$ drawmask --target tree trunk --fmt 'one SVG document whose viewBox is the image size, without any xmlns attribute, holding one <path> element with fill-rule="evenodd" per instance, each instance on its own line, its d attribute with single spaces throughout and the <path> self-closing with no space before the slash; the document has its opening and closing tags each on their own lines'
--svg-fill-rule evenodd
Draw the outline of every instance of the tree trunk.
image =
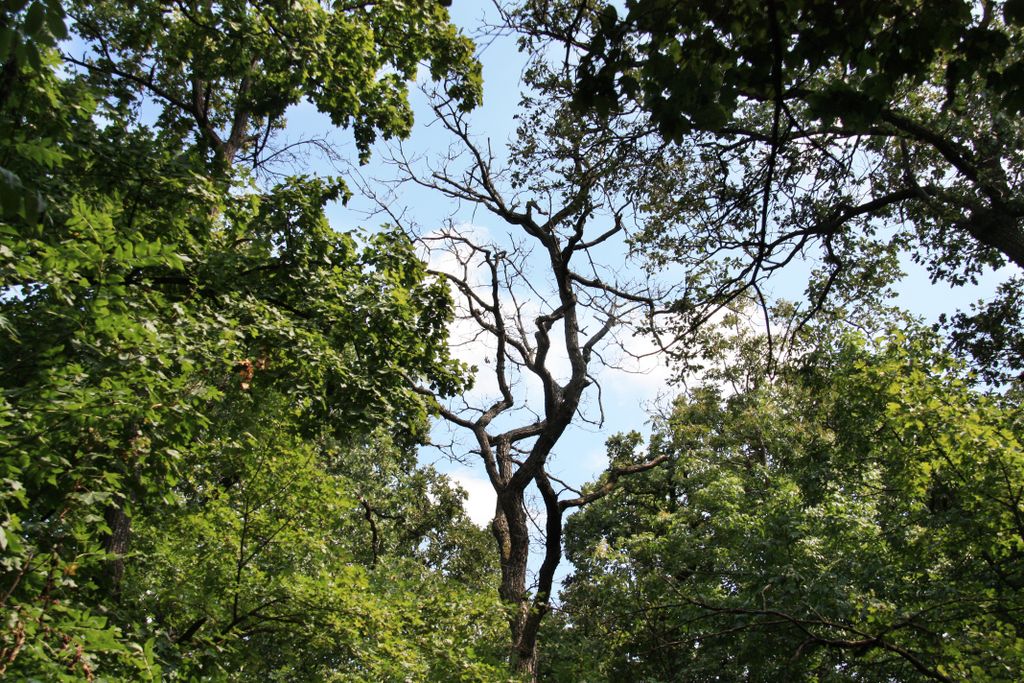
<svg viewBox="0 0 1024 683">
<path fill-rule="evenodd" d="M 509 623 L 511 639 L 510 662 L 517 672 L 528 674 L 530 680 L 536 680 L 537 629 L 531 626 L 535 619 L 531 619 L 531 600 L 526 587 L 527 568 L 529 557 L 529 531 L 523 491 L 509 488 L 498 495 L 495 518 L 492 524 L 492 531 L 499 548 L 501 571 L 500 597 L 511 611 Z"/>
<path fill-rule="evenodd" d="M 1024 231 L 1021 227 L 1019 218 L 1010 214 L 1007 210 L 982 209 L 977 207 L 960 225 L 973 237 L 986 246 L 997 250 L 1019 267 L 1024 269 Z"/>
<path fill-rule="evenodd" d="M 114 557 L 108 561 L 109 573 L 106 578 L 111 596 L 115 601 L 120 598 L 121 584 L 125 570 L 124 556 L 128 550 L 130 537 L 131 521 L 121 506 L 112 505 L 106 508 L 104 515 L 105 520 L 110 530 L 110 534 L 103 539 L 103 549 Z"/>
</svg>

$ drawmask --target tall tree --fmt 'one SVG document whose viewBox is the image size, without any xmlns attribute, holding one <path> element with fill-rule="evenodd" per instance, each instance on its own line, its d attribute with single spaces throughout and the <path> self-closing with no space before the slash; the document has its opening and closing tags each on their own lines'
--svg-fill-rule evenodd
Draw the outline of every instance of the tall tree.
<svg viewBox="0 0 1024 683">
<path fill-rule="evenodd" d="M 205 571 L 214 587 L 223 556 L 213 551 L 208 565 L 189 565 L 186 553 L 169 565 L 153 535 L 184 520 L 224 523 L 223 543 L 238 550 L 241 568 L 294 574 L 307 592 L 301 598 L 344 608 L 351 592 L 334 602 L 324 578 L 348 558 L 371 558 L 393 544 L 379 515 L 405 515 L 408 525 L 391 520 L 392 533 L 404 539 L 397 555 L 429 575 L 428 586 L 452 570 L 444 550 L 412 540 L 463 532 L 439 520 L 430 505 L 408 512 L 364 494 L 376 531 L 317 565 L 310 560 L 310 528 L 324 518 L 300 517 L 297 498 L 304 489 L 326 497 L 347 492 L 350 512 L 366 513 L 353 480 L 329 476 L 327 437 L 354 448 L 380 428 L 394 433 L 401 446 L 388 452 L 409 495 L 419 495 L 425 485 L 404 454 L 424 434 L 430 405 L 406 387 L 406 377 L 417 377 L 447 395 L 462 386 L 462 369 L 448 354 L 444 340 L 452 305 L 443 286 L 428 277 L 405 237 L 392 233 L 360 237 L 331 230 L 324 206 L 346 194 L 339 180 L 295 177 L 259 190 L 250 182 L 288 105 L 309 96 L 341 125 L 352 124 L 363 153 L 374 135 L 404 135 L 410 124 L 404 82 L 423 58 L 465 107 L 478 99 L 478 67 L 439 3 L 398 3 L 327 10 L 317 3 L 31 3 L 5 4 L 0 29 L 3 69 L 0 90 L 0 271 L 1 381 L 0 600 L 5 628 L 0 635 L 0 670 L 10 676 L 54 680 L 158 678 L 162 667 L 170 671 L 207 632 L 178 620 L 203 618 L 236 651 L 255 639 L 237 619 L 277 593 L 245 593 L 251 573 L 230 584 L 229 617 L 211 600 L 209 615 L 168 611 L 171 590 L 204 583 L 201 577 L 141 576 L 142 566 Z M 274 486 L 254 469 L 285 470 L 294 456 L 295 486 Z M 250 435 L 281 438 L 282 451 L 271 460 Z M 415 609 L 386 615 L 400 632 L 415 621 Z M 235 526 L 229 517 L 259 508 L 259 525 Z M 77 31 L 62 62 L 55 49 L 69 25 Z M 246 424 L 238 413 L 262 415 L 275 435 Z M 456 518 L 452 496 L 439 494 L 439 504 Z"/>
<path fill-rule="evenodd" d="M 891 328 L 874 342 L 859 335 L 817 333 L 801 358 L 773 376 L 762 369 L 727 393 L 717 381 L 681 395 L 643 453 L 637 437 L 621 436 L 609 441 L 610 450 L 629 463 L 666 455 L 670 465 L 625 481 L 621 488 L 571 518 L 566 533 L 568 555 L 577 569 L 562 592 L 562 639 L 547 664 L 567 679 L 620 680 L 624 677 L 652 680 L 955 680 L 1012 681 L 1021 673 L 1021 614 L 1024 529 L 1020 526 L 1024 470 L 1019 406 L 1014 398 L 978 392 L 963 364 L 936 350 L 937 337 L 912 328 Z M 764 339 L 748 338 L 729 353 L 764 355 Z"/>
<path fill-rule="evenodd" d="M 575 489 L 554 476 L 552 467 L 559 442 L 573 422 L 601 422 L 599 369 L 614 365 L 617 352 L 630 353 L 625 340 L 657 314 L 663 295 L 656 281 L 638 269 L 620 272 L 622 243 L 632 227 L 633 203 L 618 192 L 617 179 L 645 160 L 609 143 L 606 129 L 592 118 L 580 119 L 563 104 L 564 83 L 541 64 L 528 76 L 546 95 L 527 101 L 516 141 L 509 149 L 510 163 L 504 167 L 488 144 L 473 135 L 463 110 L 441 94 L 435 100 L 435 114 L 456 142 L 451 154 L 439 167 L 426 171 L 404 157 L 396 160 L 406 180 L 487 211 L 507 233 L 507 240 L 457 228 L 453 223 L 418 235 L 457 297 L 460 321 L 475 341 L 489 349 L 488 368 L 478 368 L 478 382 L 488 383 L 483 389 L 440 407 L 442 417 L 470 435 L 472 456 L 478 457 L 498 500 L 491 525 L 501 566 L 500 596 L 510 609 L 510 659 L 518 671 L 535 679 L 540 625 L 550 610 L 556 571 L 562 558 L 562 523 L 569 512 L 607 495 L 623 477 L 657 466 L 663 459 L 609 468 L 599 485 L 585 491 Z M 381 199 L 394 221 L 415 232 L 400 210 Z M 532 586 L 528 577 L 532 549 L 540 555 L 540 567 Z M 539 494 L 542 510 L 531 510 L 528 492 Z M 533 547 L 531 524 L 539 531 L 539 551 Z M 419 392 L 437 399 L 437 389 L 420 386 Z M 596 408 L 589 412 L 585 397 L 596 399 Z"/>
<path fill-rule="evenodd" d="M 581 109 L 644 124 L 651 135 L 668 143 L 640 182 L 651 190 L 652 217 L 639 241 L 656 259 L 718 271 L 707 286 L 724 301 L 743 294 L 795 260 L 813 256 L 821 264 L 807 309 L 817 308 L 839 282 L 856 278 L 876 289 L 891 273 L 876 274 L 873 264 L 902 252 L 927 266 L 934 278 L 958 285 L 1005 264 L 1024 267 L 1024 215 L 1021 111 L 1024 107 L 1021 3 L 957 0 L 924 4 L 900 0 L 833 3 L 801 2 L 670 3 L 636 0 L 624 3 L 528 1 L 514 19 L 535 38 L 564 42 L 575 54 L 571 64 L 579 81 L 574 100 Z M 989 334 L 982 318 L 959 317 L 966 341 L 1003 342 L 1001 350 L 1017 367 L 1019 341 Z M 688 235 L 695 229 L 713 236 L 714 251 L 695 255 Z M 1014 276 L 998 295 L 1006 303 L 1018 296 L 1021 281 Z"/>
</svg>

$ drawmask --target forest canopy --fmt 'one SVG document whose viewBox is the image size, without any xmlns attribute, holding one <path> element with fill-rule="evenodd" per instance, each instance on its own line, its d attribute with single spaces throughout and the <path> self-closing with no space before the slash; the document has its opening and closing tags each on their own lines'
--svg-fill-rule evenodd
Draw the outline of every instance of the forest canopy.
<svg viewBox="0 0 1024 683">
<path fill-rule="evenodd" d="M 522 63 L 517 127 L 502 152 L 480 116 L 487 56 L 449 16 L 449 2 L 7 0 L 0 12 L 0 679 L 51 681 L 779 681 L 1019 681 L 1024 675 L 1024 423 L 1020 414 L 1024 245 L 1021 1 L 703 2 L 532 0 L 494 6 L 478 36 L 518 41 Z M 625 390 L 609 374 L 647 358 L 669 367 L 671 402 L 651 414 L 651 432 L 605 433 L 605 405 Z M 980 280 L 999 283 L 984 301 L 926 322 L 892 303 L 903 269 L 915 261 L 932 277 L 930 296 Z M 487 529 L 468 518 L 465 490 L 422 455 L 440 421 L 465 437 L 433 446 L 477 468 L 495 500 Z M 314 157 L 341 158 L 333 140 L 288 124 L 297 107 L 313 109 L 354 143 L 353 164 L 386 155 L 392 178 L 326 173 Z M 358 194 L 373 203 L 385 226 L 340 225 L 327 217 Z M 413 134 L 414 117 L 430 120 L 446 141 L 422 159 L 394 143 Z M 589 472 L 572 434 L 581 424 L 607 437 L 606 466 Z M 450 208 L 440 225 L 419 220 L 412 187 Z M 801 281 L 797 301 L 775 299 L 771 286 L 785 276 Z M 465 358 L 465 339 L 487 359 L 475 366 Z M 467 209 L 487 230 L 459 220 Z"/>
</svg>

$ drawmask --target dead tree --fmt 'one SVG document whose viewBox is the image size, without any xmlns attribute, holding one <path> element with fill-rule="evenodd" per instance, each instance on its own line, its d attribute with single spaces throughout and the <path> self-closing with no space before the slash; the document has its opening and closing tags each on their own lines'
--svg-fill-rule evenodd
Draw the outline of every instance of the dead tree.
<svg viewBox="0 0 1024 683">
<path fill-rule="evenodd" d="M 459 405 L 439 405 L 441 417 L 472 435 L 472 451 L 482 464 L 498 501 L 491 527 L 500 556 L 502 600 L 510 607 L 511 661 L 516 670 L 535 677 L 538 652 L 538 630 L 550 606 L 556 570 L 562 557 L 563 519 L 568 512 L 609 494 L 622 477 L 658 466 L 664 458 L 613 463 L 593 485 L 576 490 L 550 474 L 549 463 L 560 439 L 574 420 L 601 421 L 598 369 L 614 362 L 613 355 L 637 355 L 625 345 L 639 329 L 651 329 L 670 293 L 658 290 L 648 272 L 627 265 L 626 240 L 634 213 L 631 200 L 616 189 L 616 178 L 644 159 L 626 154 L 595 123 L 575 120 L 571 113 L 539 102 L 528 107 L 516 142 L 509 148 L 513 161 L 501 168 L 491 147 L 472 137 L 464 113 L 440 100 L 434 112 L 455 141 L 449 156 L 429 171 L 399 154 L 394 159 L 405 182 L 414 182 L 464 204 L 484 209 L 507 230 L 507 241 L 491 243 L 451 222 L 443 229 L 416 235 L 432 254 L 445 253 L 448 266 L 434 271 L 449 282 L 464 321 L 472 323 L 477 343 L 486 343 L 494 353 L 485 370 L 494 384 L 494 395 L 475 407 L 466 396 Z M 532 586 L 528 581 L 532 526 L 537 523 L 540 566 Z M 539 494 L 544 512 L 534 521 L 528 501 Z M 591 393 L 599 405 L 597 418 L 583 411 Z M 388 208 L 392 220 L 405 222 L 393 206 Z M 421 394 L 432 395 L 430 388 L 418 387 Z"/>
</svg>

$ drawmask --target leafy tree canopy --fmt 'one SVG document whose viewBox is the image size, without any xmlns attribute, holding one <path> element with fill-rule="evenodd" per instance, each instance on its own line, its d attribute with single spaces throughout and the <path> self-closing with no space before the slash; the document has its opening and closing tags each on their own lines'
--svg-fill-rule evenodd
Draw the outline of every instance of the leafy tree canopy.
<svg viewBox="0 0 1024 683">
<path fill-rule="evenodd" d="M 374 135 L 405 135 L 410 124 L 404 84 L 423 58 L 467 108 L 478 101 L 478 69 L 467 43 L 436 3 L 395 3 L 330 11 L 315 3 L 99 3 L 8 2 L 0 22 L 0 335 L 0 619 L 0 673 L 23 680 L 268 678 L 387 677 L 402 668 L 436 680 L 494 680 L 493 657 L 463 649 L 468 637 L 446 650 L 426 634 L 442 623 L 454 634 L 489 634 L 487 602 L 480 597 L 492 566 L 478 557 L 479 533 L 464 519 L 459 495 L 437 474 L 414 464 L 413 449 L 424 437 L 432 405 L 407 387 L 415 379 L 448 396 L 465 386 L 465 369 L 450 357 L 445 343 L 452 307 L 445 287 L 428 276 L 407 238 L 396 232 L 337 233 L 328 224 L 323 207 L 347 192 L 338 180 L 293 176 L 259 190 L 248 179 L 287 107 L 305 96 L 354 131 L 363 154 Z M 308 659 L 275 651 L 274 638 L 307 638 Z M 63 61 L 54 47 L 75 30 Z M 377 470 L 355 467 L 371 451 Z M 314 92 L 313 84 L 329 81 L 330 91 Z"/>
<path fill-rule="evenodd" d="M 415 79 L 420 62 L 427 62 L 432 78 L 445 81 L 446 92 L 467 111 L 481 102 L 480 66 L 473 58 L 471 42 L 449 23 L 447 9 L 432 0 L 336 3 L 324 4 L 316 0 L 277 0 L 210 2 L 141 3 L 104 0 L 100 2 L 70 2 L 67 10 L 88 50 L 80 57 L 70 47 L 67 59 L 85 70 L 90 81 L 101 87 L 106 97 L 120 108 L 138 107 L 141 97 L 155 99 L 161 133 L 195 141 L 204 153 L 228 164 L 243 158 L 259 166 L 275 132 L 283 128 L 285 110 L 306 97 L 336 125 L 353 129 L 361 161 L 368 158 L 370 145 L 379 135 L 404 137 L 411 130 L 412 114 L 407 97 L 408 82 Z"/>
<path fill-rule="evenodd" d="M 530 2 L 515 17 L 533 40 L 562 40 L 577 52 L 569 66 L 576 78 L 575 104 L 621 122 L 627 140 L 644 140 L 638 124 L 666 146 L 652 146 L 650 170 L 635 182 L 652 215 L 637 241 L 659 268 L 671 262 L 707 276 L 680 305 L 682 311 L 709 299 L 728 300 L 759 289 L 768 277 L 803 257 L 818 261 L 805 310 L 816 311 L 832 294 L 878 291 L 896 278 L 896 255 L 906 254 L 928 267 L 933 278 L 959 286 L 1008 263 L 1024 268 L 1024 214 L 1021 110 L 1024 106 L 1021 2 L 871 2 L 822 3 L 803 0 L 729 3 L 632 0 L 623 5 L 607 2 Z M 1020 345 L 1013 327 L 993 331 L 987 305 L 978 314 L 955 318 L 963 347 L 1001 358 L 1013 375 Z M 1011 278 L 991 304 L 991 313 L 1012 306 L 1021 283 Z"/>
<path fill-rule="evenodd" d="M 761 375 L 731 393 L 711 384 L 681 396 L 650 442 L 651 453 L 668 453 L 671 465 L 624 481 L 620 489 L 571 518 L 566 534 L 568 555 L 577 569 L 565 587 L 562 647 L 587 654 L 565 659 L 556 648 L 550 667 L 569 661 L 579 669 L 560 672 L 566 679 L 721 680 L 1016 680 L 1022 667 L 1020 604 L 1024 533 L 1019 523 L 1023 458 L 1019 407 L 1013 398 L 979 394 L 963 365 L 937 350 L 934 335 L 912 329 L 892 329 L 874 342 L 857 335 L 819 335 L 811 352 L 776 377 Z M 610 458 L 635 460 L 640 437 L 626 434 L 609 441 Z M 746 341 L 741 346 L 763 349 L 763 341 Z"/>
</svg>

